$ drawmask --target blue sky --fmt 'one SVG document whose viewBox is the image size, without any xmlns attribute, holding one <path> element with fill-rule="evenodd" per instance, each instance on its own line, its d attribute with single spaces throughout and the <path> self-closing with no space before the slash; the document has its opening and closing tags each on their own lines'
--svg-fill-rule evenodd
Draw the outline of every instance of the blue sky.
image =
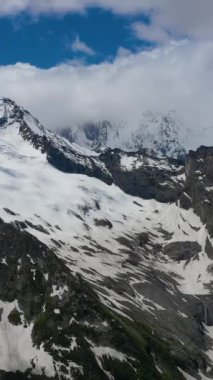
<svg viewBox="0 0 213 380">
<path fill-rule="evenodd" d="M 29 0 L 0 0 L 0 96 L 10 97 L 30 111 L 45 125 L 50 128 L 63 127 L 73 123 L 108 119 L 128 124 L 132 129 L 139 125 L 142 113 L 147 111 L 166 112 L 174 109 L 191 124 L 212 126 L 213 62 L 213 0 Z"/>
<path fill-rule="evenodd" d="M 24 62 L 29 63 L 38 67 L 48 68 L 70 60 L 83 59 L 88 63 L 99 63 L 103 61 L 113 59 L 116 55 L 120 47 L 134 51 L 144 49 L 150 46 L 150 43 L 137 38 L 131 27 L 132 23 L 139 21 L 147 22 L 147 18 L 144 14 L 130 15 L 116 15 L 109 11 L 98 9 L 90 9 L 86 14 L 68 14 L 61 16 L 56 14 L 48 15 L 41 15 L 35 18 L 28 14 L 24 14 L 4 17 L 0 19 L 0 33 L 1 37 L 0 42 L 1 51 L 0 60 L 0 65 L 4 65 L 13 64 L 17 62 Z M 93 50 L 93 54 L 89 54 L 72 48 L 73 43 L 77 39 Z"/>
</svg>

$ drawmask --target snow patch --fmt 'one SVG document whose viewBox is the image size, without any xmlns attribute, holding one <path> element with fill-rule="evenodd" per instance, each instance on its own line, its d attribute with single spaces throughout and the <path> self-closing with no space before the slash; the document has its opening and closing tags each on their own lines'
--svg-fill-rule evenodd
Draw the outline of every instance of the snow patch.
<svg viewBox="0 0 213 380">
<path fill-rule="evenodd" d="M 42 346 L 38 349 L 33 346 L 31 335 L 33 326 L 32 324 L 26 327 L 22 326 L 15 326 L 8 321 L 8 316 L 13 309 L 19 310 L 17 302 L 5 303 L 0 300 L 0 307 L 3 311 L 1 316 L 0 327 L 0 369 L 9 372 L 17 372 L 15 371 L 25 372 L 29 368 L 31 368 L 31 364 L 33 361 L 35 367 L 31 373 L 38 375 L 42 375 L 44 370 L 45 375 L 48 377 L 55 377 L 55 371 L 52 357 L 46 352 Z"/>
</svg>

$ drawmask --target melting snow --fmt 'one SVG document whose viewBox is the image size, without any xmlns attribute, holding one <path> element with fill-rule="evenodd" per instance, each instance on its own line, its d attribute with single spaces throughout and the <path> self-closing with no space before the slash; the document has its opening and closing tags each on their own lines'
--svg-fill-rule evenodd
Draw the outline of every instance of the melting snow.
<svg viewBox="0 0 213 380">
<path fill-rule="evenodd" d="M 5 371 L 16 372 L 17 370 L 24 372 L 29 368 L 31 368 L 31 362 L 35 363 L 35 367 L 32 373 L 39 375 L 42 375 L 43 368 L 47 377 L 53 377 L 55 374 L 55 372 L 53 360 L 49 354 L 45 352 L 42 346 L 38 349 L 34 347 L 31 337 L 32 329 L 33 325 L 26 327 L 22 325 L 18 326 L 15 326 L 8 321 L 8 316 L 13 309 L 18 309 L 17 302 L 7 303 L 0 301 L 0 307 L 3 311 L 1 316 L 0 327 L 0 368 Z"/>
<path fill-rule="evenodd" d="M 121 162 L 120 160 L 121 168 L 124 170 L 131 171 L 131 170 L 140 168 L 143 164 L 138 158 L 139 157 L 135 157 L 124 155 L 122 156 L 121 157 Z"/>
</svg>

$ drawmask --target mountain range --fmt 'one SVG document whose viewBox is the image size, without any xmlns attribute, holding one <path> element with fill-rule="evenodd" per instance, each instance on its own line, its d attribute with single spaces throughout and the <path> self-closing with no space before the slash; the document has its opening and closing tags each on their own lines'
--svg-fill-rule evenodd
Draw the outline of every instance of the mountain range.
<svg viewBox="0 0 213 380">
<path fill-rule="evenodd" d="M 209 145 L 209 141 L 213 140 L 212 126 L 206 125 L 201 126 L 194 124 L 190 124 L 180 116 L 177 111 L 172 111 L 164 113 L 147 111 L 143 113 L 138 123 L 107 121 L 100 121 L 75 124 L 65 128 L 58 128 L 58 133 L 67 139 L 71 142 L 87 148 L 94 151 L 99 151 L 107 148 L 123 150 L 129 152 L 135 151 L 136 152 L 142 149 L 149 149 L 159 156 L 165 156 L 175 158 L 183 158 L 189 150 L 195 150 L 201 145 Z"/>
<path fill-rule="evenodd" d="M 172 115 L 161 116 L 145 115 L 146 121 L 130 139 L 121 138 L 121 130 L 107 122 L 89 124 L 73 129 L 60 130 L 60 135 L 46 129 L 29 113 L 10 99 L 2 98 L 0 102 L 0 350 L 0 378 L 4 380 L 18 379 L 85 380 L 200 380 L 213 379 L 213 147 L 202 146 L 188 152 L 180 137 L 179 131 Z"/>
</svg>

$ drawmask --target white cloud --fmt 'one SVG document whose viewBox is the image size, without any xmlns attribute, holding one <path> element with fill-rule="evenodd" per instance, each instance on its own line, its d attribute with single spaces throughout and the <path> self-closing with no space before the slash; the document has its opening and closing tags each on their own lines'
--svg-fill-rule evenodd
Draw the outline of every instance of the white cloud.
<svg viewBox="0 0 213 380">
<path fill-rule="evenodd" d="M 39 69 L 28 64 L 19 64 L 0 67 L 0 95 L 12 98 L 28 109 L 46 125 L 50 128 L 63 127 L 71 124 L 89 120 L 111 119 L 116 120 L 127 120 L 131 128 L 137 126 L 143 111 L 150 110 L 164 112 L 175 108 L 192 126 L 213 125 L 212 97 L 213 91 L 213 43 L 209 42 L 203 43 L 195 43 L 186 41 L 179 43 L 172 43 L 152 51 L 118 57 L 114 62 L 90 66 L 65 64 L 48 70 Z"/>
<path fill-rule="evenodd" d="M 71 43 L 70 47 L 72 51 L 78 53 L 78 52 L 81 53 L 92 56 L 96 54 L 95 51 L 84 42 L 80 40 L 79 36 L 76 36 L 74 41 Z"/>
<path fill-rule="evenodd" d="M 144 12 L 149 15 L 151 19 L 151 23 L 149 27 L 141 23 L 141 32 L 138 24 L 136 30 L 138 36 L 140 37 L 141 33 L 143 38 L 149 39 L 157 41 L 167 38 L 167 32 L 178 39 L 185 37 L 197 39 L 213 39 L 213 24 L 212 20 L 213 10 L 213 0 L 121 0 L 33 0 L 0 0 L 0 16 L 16 14 L 24 11 L 32 14 L 51 13 L 61 14 L 71 12 L 83 12 L 92 7 L 99 7 L 120 14 L 138 14 Z"/>
<path fill-rule="evenodd" d="M 28 0 L 11 0 L 3 1 L 5 0 L 0 0 L 0 15 L 4 16 L 5 15 L 16 14 L 20 12 L 24 11 L 28 8 L 28 4 L 29 4 Z"/>
<path fill-rule="evenodd" d="M 212 21 L 213 9 L 213 1 L 211 0 L 167 0 L 162 1 L 162 7 L 159 7 L 158 11 L 153 13 L 153 24 L 164 28 L 169 30 L 178 36 L 187 36 L 196 39 L 212 39 L 213 35 L 213 25 Z"/>
<path fill-rule="evenodd" d="M 170 36 L 169 35 L 162 27 L 158 27 L 153 25 L 147 25 L 143 23 L 139 22 L 136 22 L 132 24 L 132 28 L 136 35 L 139 39 L 145 40 L 158 43 L 164 43 L 169 41 L 170 40 Z"/>
<path fill-rule="evenodd" d="M 15 14 L 19 12 L 24 11 L 35 13 L 42 13 L 53 12 L 57 13 L 76 12 L 81 12 L 91 7 L 99 7 L 110 10 L 114 12 L 121 13 L 135 13 L 143 11 L 151 6 L 149 4 L 155 4 L 158 0 L 133 0 L 129 1 L 123 0 L 60 0 L 0 0 L 0 14 Z"/>
<path fill-rule="evenodd" d="M 197 39 L 213 39 L 213 24 L 212 20 L 213 10 L 213 0 L 133 0 L 129 1 L 125 0 L 39 0 L 0 0 L 0 16 L 13 15 L 22 12 L 27 12 L 32 14 L 51 13 L 61 14 L 71 12 L 83 12 L 92 7 L 99 7 L 120 14 L 138 14 L 144 12 L 150 16 L 151 20 L 150 26 L 136 24 L 136 33 L 138 37 L 162 42 L 167 38 L 168 34 L 179 39 L 186 37 Z"/>
<path fill-rule="evenodd" d="M 158 3 L 150 6 L 150 17 L 151 23 L 147 26 L 142 23 L 133 24 L 133 29 L 139 38 L 157 42 L 165 42 L 171 35 L 173 39 L 189 38 L 196 40 L 211 40 L 213 37 L 213 24 L 212 20 L 213 10 L 213 0 L 208 0 L 159 0 Z"/>
</svg>

